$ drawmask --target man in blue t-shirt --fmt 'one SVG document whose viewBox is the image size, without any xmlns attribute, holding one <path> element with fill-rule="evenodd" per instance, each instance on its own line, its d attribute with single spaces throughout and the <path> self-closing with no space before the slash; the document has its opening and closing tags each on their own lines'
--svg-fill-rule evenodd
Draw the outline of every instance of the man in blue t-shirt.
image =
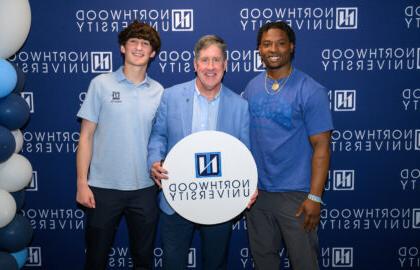
<svg viewBox="0 0 420 270">
<path fill-rule="evenodd" d="M 82 121 L 77 156 L 77 202 L 86 207 L 86 270 L 106 269 L 108 257 L 115 233 L 121 218 L 125 217 L 129 233 L 130 253 L 133 260 L 134 269 L 152 269 L 154 239 L 158 216 L 156 200 L 157 188 L 150 177 L 147 167 L 147 147 L 153 120 L 163 92 L 163 87 L 147 75 L 146 71 L 150 59 L 154 57 L 160 48 L 160 39 L 157 31 L 147 24 L 136 21 L 128 25 L 119 35 L 120 50 L 124 58 L 124 65 L 114 72 L 97 76 L 91 82 L 85 99 L 77 115 Z"/>
<path fill-rule="evenodd" d="M 251 119 L 250 123 L 251 149 L 257 164 L 259 177 L 259 197 L 247 216 L 247 221 L 251 251 L 257 269 L 279 269 L 280 265 L 279 251 L 283 240 L 291 263 L 294 270 L 305 270 L 318 269 L 318 248 L 317 227 L 320 221 L 321 199 L 329 167 L 330 153 L 330 133 L 333 128 L 332 119 L 326 89 L 309 76 L 291 65 L 295 49 L 295 33 L 285 22 L 272 22 L 262 26 L 258 32 L 257 43 L 261 58 L 267 69 L 248 83 L 243 96 L 248 100 Z"/>
</svg>

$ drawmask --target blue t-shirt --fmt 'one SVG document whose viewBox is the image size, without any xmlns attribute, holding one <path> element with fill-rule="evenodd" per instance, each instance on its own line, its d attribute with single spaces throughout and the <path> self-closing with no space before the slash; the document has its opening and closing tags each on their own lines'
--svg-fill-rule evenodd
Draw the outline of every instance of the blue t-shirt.
<svg viewBox="0 0 420 270">
<path fill-rule="evenodd" d="M 121 190 L 136 190 L 151 186 L 155 183 L 150 179 L 147 167 L 147 147 L 153 120 L 163 92 L 163 87 L 157 82 L 147 76 L 144 81 L 138 84 L 134 84 L 126 79 L 121 67 L 116 71 L 112 73 L 99 75 L 91 81 L 86 97 L 77 115 L 80 118 L 88 120 L 97 124 L 93 139 L 93 145 L 92 156 L 88 178 L 89 185 L 97 187 Z"/>
<path fill-rule="evenodd" d="M 332 118 L 326 89 L 309 76 L 299 70 L 294 68 L 285 85 L 276 93 L 271 90 L 270 80 L 265 81 L 266 72 L 262 72 L 250 81 L 245 89 L 244 96 L 249 102 L 251 120 L 250 124 L 251 150 L 256 161 L 258 169 L 259 179 L 258 187 L 263 190 L 271 192 L 301 191 L 308 192 L 310 188 L 312 148 L 309 140 L 309 136 L 333 129 Z"/>
</svg>

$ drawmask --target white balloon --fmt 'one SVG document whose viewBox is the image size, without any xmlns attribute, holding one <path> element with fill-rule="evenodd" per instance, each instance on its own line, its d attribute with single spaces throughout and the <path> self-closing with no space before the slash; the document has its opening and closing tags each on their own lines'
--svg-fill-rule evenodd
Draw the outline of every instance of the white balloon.
<svg viewBox="0 0 420 270">
<path fill-rule="evenodd" d="M 0 189 L 0 228 L 4 227 L 10 223 L 14 217 L 16 212 L 16 203 L 12 195 L 8 192 L 4 190 Z"/>
<path fill-rule="evenodd" d="M 32 177 L 32 167 L 29 161 L 23 156 L 19 154 L 14 153 L 9 159 L 2 163 L 0 163 L 0 188 L 10 192 L 14 192 L 22 189 L 27 186 L 30 182 Z"/>
<path fill-rule="evenodd" d="M 10 132 L 13 134 L 16 144 L 15 150 L 14 153 L 17 153 L 21 151 L 23 144 L 23 135 L 20 129 L 17 129 Z"/>
<path fill-rule="evenodd" d="M 31 13 L 30 6 L 28 0 L 0 0 L 0 58 L 8 58 L 17 52 L 21 48 L 27 37 L 30 29 L 31 21 Z"/>
</svg>

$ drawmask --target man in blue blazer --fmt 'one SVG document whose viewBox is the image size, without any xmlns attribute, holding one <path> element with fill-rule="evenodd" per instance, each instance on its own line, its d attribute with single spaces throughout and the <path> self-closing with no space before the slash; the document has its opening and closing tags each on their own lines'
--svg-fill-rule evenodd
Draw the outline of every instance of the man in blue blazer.
<svg viewBox="0 0 420 270">
<path fill-rule="evenodd" d="M 227 133 L 237 138 L 249 147 L 249 115 L 247 102 L 222 84 L 222 80 L 227 64 L 226 45 L 222 39 L 212 34 L 201 38 L 196 44 L 194 50 L 195 54 L 194 65 L 196 76 L 194 80 L 174 86 L 165 90 L 157 112 L 148 147 L 148 164 L 151 175 L 157 185 L 161 185 L 161 180 L 167 178 L 167 171 L 161 166 L 161 162 L 176 143 L 192 133 L 205 130 L 215 130 Z M 163 265 L 165 269 L 176 270 L 186 270 L 188 252 L 195 227 L 200 229 L 203 269 L 227 269 L 227 257 L 232 225 L 231 221 L 214 225 L 199 225 L 187 220 L 175 213 L 161 193 L 160 198 L 160 207 L 161 211 L 160 224 L 161 236 L 164 250 Z M 256 199 L 254 195 L 249 205 Z"/>
</svg>

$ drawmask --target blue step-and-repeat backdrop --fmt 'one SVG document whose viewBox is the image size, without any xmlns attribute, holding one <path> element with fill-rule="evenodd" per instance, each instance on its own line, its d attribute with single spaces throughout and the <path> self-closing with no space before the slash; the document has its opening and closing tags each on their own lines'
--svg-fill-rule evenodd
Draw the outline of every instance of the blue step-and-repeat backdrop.
<svg viewBox="0 0 420 270">
<path fill-rule="evenodd" d="M 263 70 L 256 48 L 257 29 L 266 21 L 285 20 L 297 33 L 296 53 L 294 65 L 308 73 L 328 88 L 336 130 L 332 134 L 332 161 L 324 199 L 327 204 L 323 209 L 319 228 L 320 242 L 320 264 L 322 269 L 420 269 L 420 16 L 420 1 L 320 1 L 289 0 L 193 1 L 150 0 L 102 1 L 98 0 L 82 1 L 31 0 L 32 19 L 31 30 L 25 45 L 10 60 L 18 65 L 27 76 L 23 96 L 30 106 L 31 114 L 30 123 L 23 129 L 24 141 L 22 154 L 29 159 L 33 167 L 33 179 L 26 193 L 26 202 L 23 213 L 30 221 L 34 230 L 34 237 L 25 269 L 81 269 L 84 258 L 84 214 L 75 203 L 76 182 L 75 155 L 79 138 L 79 125 L 76 114 L 85 96 L 90 80 L 98 74 L 116 70 L 122 62 L 117 43 L 117 33 L 135 19 L 149 23 L 159 31 L 163 43 L 161 51 L 151 64 L 148 73 L 167 87 L 193 78 L 193 47 L 198 38 L 205 34 L 218 34 L 228 43 L 228 67 L 223 83 L 241 94 L 248 81 Z M 246 220 L 240 219 L 234 225 L 229 257 L 229 269 L 254 269 L 247 241 Z M 125 224 L 122 223 L 109 259 L 109 269 L 128 269 L 132 264 L 128 251 Z M 200 269 L 200 250 L 197 236 L 189 256 L 189 268 Z M 158 237 L 154 253 L 155 269 L 161 269 L 163 251 Z M 284 269 L 291 268 L 285 249 L 280 252 Z"/>
</svg>

